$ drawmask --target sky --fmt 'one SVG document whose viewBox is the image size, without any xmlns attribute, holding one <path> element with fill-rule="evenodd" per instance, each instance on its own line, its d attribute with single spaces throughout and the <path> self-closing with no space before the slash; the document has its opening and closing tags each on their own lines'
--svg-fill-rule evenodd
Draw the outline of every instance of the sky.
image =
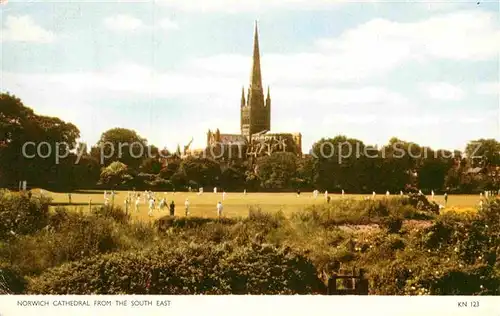
<svg viewBox="0 0 500 316">
<path fill-rule="evenodd" d="M 38 114 L 56 116 L 80 128 L 82 141 L 95 144 L 103 132 L 114 127 L 131 128 L 156 146 L 173 149 L 194 139 L 193 148 L 204 147 L 208 129 L 220 129 L 222 133 L 240 133 L 240 90 L 249 86 L 253 41 L 254 21 L 258 20 L 263 82 L 264 87 L 270 86 L 272 102 L 271 132 L 300 132 L 303 136 L 303 150 L 308 151 L 313 143 L 323 137 L 346 135 L 372 145 L 387 144 L 391 136 L 439 149 L 463 149 L 468 141 L 483 138 L 500 139 L 500 10 L 498 1 L 427 1 L 243 0 L 235 0 L 54 1 L 10 0 L 1 6 L 1 91 L 13 93 Z"/>
</svg>

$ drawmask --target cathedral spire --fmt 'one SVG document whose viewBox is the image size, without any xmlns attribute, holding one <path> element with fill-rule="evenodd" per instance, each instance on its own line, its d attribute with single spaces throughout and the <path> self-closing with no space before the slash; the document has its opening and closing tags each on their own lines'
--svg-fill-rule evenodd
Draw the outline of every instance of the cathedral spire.
<svg viewBox="0 0 500 316">
<path fill-rule="evenodd" d="M 245 95 L 245 91 L 243 86 L 242 88 L 241 103 L 241 105 L 242 107 L 246 105 Z"/>
<path fill-rule="evenodd" d="M 258 25 L 256 20 L 255 23 L 254 35 L 253 58 L 252 64 L 251 81 L 251 88 L 256 89 L 260 89 L 262 86 L 262 82 L 260 62 L 259 40 L 258 35 Z"/>
</svg>

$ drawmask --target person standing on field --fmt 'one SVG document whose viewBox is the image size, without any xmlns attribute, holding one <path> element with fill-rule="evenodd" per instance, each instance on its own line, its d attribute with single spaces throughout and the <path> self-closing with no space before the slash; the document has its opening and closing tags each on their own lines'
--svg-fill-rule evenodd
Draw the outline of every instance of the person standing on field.
<svg viewBox="0 0 500 316">
<path fill-rule="evenodd" d="M 173 200 L 172 201 L 170 205 L 170 216 L 174 216 L 175 214 L 175 204 Z"/>
<path fill-rule="evenodd" d="M 151 216 L 152 216 L 154 208 L 155 208 L 155 203 L 153 199 L 150 199 L 149 202 L 149 210 L 148 215 Z"/>
<path fill-rule="evenodd" d="M 223 209 L 223 206 L 221 202 L 219 201 L 217 205 L 217 212 L 218 218 L 221 218 Z"/>
<path fill-rule="evenodd" d="M 164 199 L 166 198 L 162 198 L 160 201 L 159 207 L 162 212 L 167 204 L 166 200 Z"/>
<path fill-rule="evenodd" d="M 444 195 L 445 205 L 446 207 L 448 199 L 448 194 L 447 191 Z"/>
<path fill-rule="evenodd" d="M 189 214 L 189 209 L 190 203 L 188 199 L 186 199 L 185 204 L 185 216 L 187 217 Z"/>
<path fill-rule="evenodd" d="M 135 211 L 137 212 L 139 211 L 140 197 L 137 197 L 135 203 Z"/>
</svg>

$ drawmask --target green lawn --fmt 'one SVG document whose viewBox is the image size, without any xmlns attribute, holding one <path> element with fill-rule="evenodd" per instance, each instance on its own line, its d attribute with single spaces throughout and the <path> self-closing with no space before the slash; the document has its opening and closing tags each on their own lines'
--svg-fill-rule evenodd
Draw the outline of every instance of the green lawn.
<svg viewBox="0 0 500 316">
<path fill-rule="evenodd" d="M 272 212 L 282 210 L 285 214 L 298 211 L 309 205 L 325 203 L 324 194 L 320 194 L 316 200 L 310 192 L 303 192 L 299 198 L 295 193 L 246 193 L 227 193 L 225 200 L 222 200 L 222 193 L 207 192 L 201 195 L 194 193 L 178 192 L 174 193 L 170 192 L 158 192 L 155 196 L 159 199 L 165 197 L 169 204 L 173 199 L 176 205 L 176 216 L 184 216 L 184 203 L 187 197 L 190 202 L 190 216 L 205 217 L 216 217 L 216 203 L 221 200 L 224 206 L 224 216 L 231 217 L 243 217 L 248 215 L 249 206 L 261 207 L 263 211 Z M 72 204 L 71 208 L 88 210 L 90 198 L 93 205 L 104 204 L 104 198 L 103 191 L 87 191 L 72 194 Z M 445 210 L 463 211 L 474 210 L 479 202 L 479 195 L 449 195 L 448 206 Z M 137 213 L 133 202 L 129 208 L 134 219 L 151 220 L 168 214 L 168 210 L 161 211 L 156 210 L 151 218 L 148 214 L 148 205 L 142 201 Z M 68 207 L 68 193 L 54 193 L 45 191 L 45 195 L 51 195 L 54 203 Z M 125 208 L 125 199 L 128 191 L 117 191 L 115 197 L 114 204 Z M 362 199 L 371 195 L 350 195 L 346 194 L 344 199 Z M 440 204 L 444 204 L 444 196 L 435 196 L 435 201 Z M 341 195 L 330 194 L 331 200 L 342 199 Z M 385 198 L 385 195 L 377 195 L 377 199 Z M 33 194 L 38 195 L 40 190 L 34 190 Z"/>
</svg>

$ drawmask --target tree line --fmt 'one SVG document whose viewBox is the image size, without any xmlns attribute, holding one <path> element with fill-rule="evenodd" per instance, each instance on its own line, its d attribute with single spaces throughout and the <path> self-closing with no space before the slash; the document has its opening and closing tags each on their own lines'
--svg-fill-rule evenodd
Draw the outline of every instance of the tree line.
<svg viewBox="0 0 500 316">
<path fill-rule="evenodd" d="M 134 131 L 122 128 L 113 128 L 103 133 L 97 144 L 89 148 L 78 142 L 80 131 L 75 125 L 56 118 L 38 115 L 15 96 L 3 92 L 0 96 L 0 187 L 17 188 L 19 181 L 24 180 L 32 187 L 40 187 L 63 191 L 96 188 L 178 190 L 218 187 L 228 191 L 246 190 L 259 191 L 326 190 L 333 192 L 365 193 L 374 191 L 382 193 L 413 189 L 469 193 L 500 189 L 500 142 L 494 139 L 480 139 L 469 142 L 463 151 L 453 151 L 434 149 L 394 138 L 381 148 L 365 144 L 360 140 L 339 136 L 317 140 L 306 155 L 298 156 L 294 153 L 280 152 L 253 159 L 218 159 L 211 156 L 182 158 L 180 147 L 173 151 L 157 148 Z M 21 149 L 27 142 L 47 144 L 47 148 L 41 148 L 43 155 L 33 155 L 26 157 Z M 61 143 L 68 144 L 65 148 L 57 147 Z"/>
</svg>

